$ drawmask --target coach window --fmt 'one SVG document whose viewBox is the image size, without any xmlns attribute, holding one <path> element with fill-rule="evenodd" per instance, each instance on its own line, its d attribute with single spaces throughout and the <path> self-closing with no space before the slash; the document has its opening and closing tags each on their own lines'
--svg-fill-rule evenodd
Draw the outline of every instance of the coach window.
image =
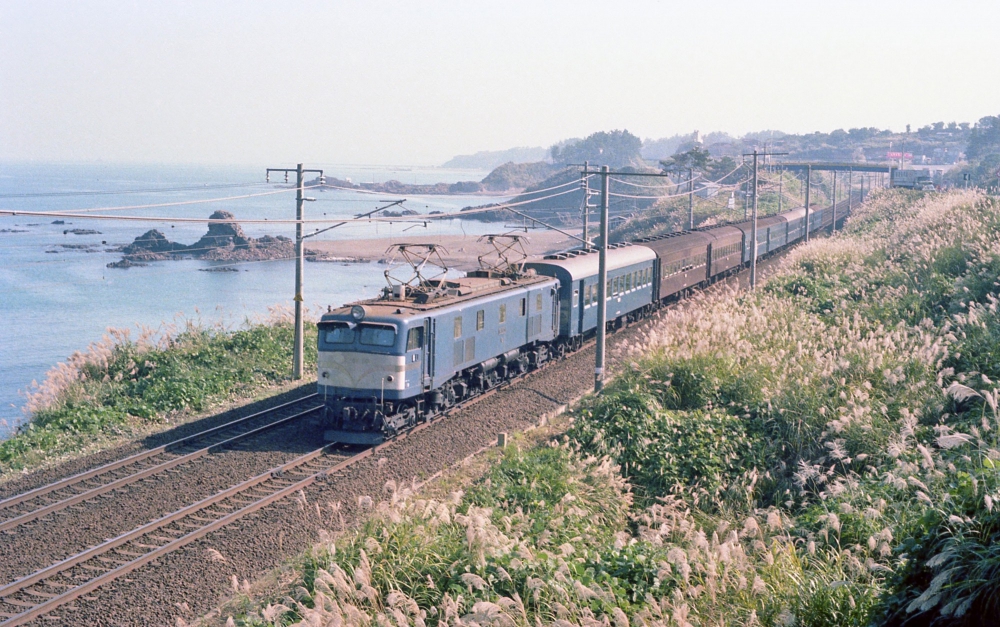
<svg viewBox="0 0 1000 627">
<path fill-rule="evenodd" d="M 606 298 L 609 299 L 613 296 L 612 291 L 613 280 L 608 280 L 606 284 Z"/>
<path fill-rule="evenodd" d="M 579 289 L 575 289 L 573 293 L 573 297 L 572 304 L 573 307 L 576 307 L 579 300 Z"/>
<path fill-rule="evenodd" d="M 416 350 L 421 348 L 423 344 L 423 327 L 416 327 L 409 330 L 407 337 L 407 342 L 406 351 Z"/>
<path fill-rule="evenodd" d="M 462 336 L 462 317 L 456 317 L 454 324 L 454 338 L 457 339 Z"/>
<path fill-rule="evenodd" d="M 501 304 L 499 307 L 499 323 L 503 324 L 506 320 L 506 304 Z"/>
<path fill-rule="evenodd" d="M 521 298 L 520 301 L 520 314 L 521 316 L 525 316 L 527 312 L 527 299 L 525 298 Z"/>
<path fill-rule="evenodd" d="M 477 313 L 476 330 L 479 331 L 483 330 L 485 325 L 485 311 L 480 309 Z"/>
<path fill-rule="evenodd" d="M 596 306 L 598 299 L 599 286 L 595 284 L 592 286 L 591 297 L 591 304 Z"/>
</svg>

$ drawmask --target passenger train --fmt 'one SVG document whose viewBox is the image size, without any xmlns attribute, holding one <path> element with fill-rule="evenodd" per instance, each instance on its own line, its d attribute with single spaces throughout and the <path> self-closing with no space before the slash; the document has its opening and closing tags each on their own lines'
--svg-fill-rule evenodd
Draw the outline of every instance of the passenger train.
<svg viewBox="0 0 1000 627">
<path fill-rule="evenodd" d="M 380 297 L 329 310 L 318 323 L 318 392 L 325 402 L 325 437 L 328 441 L 356 444 L 377 444 L 460 403 L 577 349 L 596 332 L 598 301 L 598 250 L 579 249 L 525 261 L 510 272 L 479 270 L 460 278 L 427 280 L 415 291 L 386 289 Z M 609 329 L 645 317 L 669 301 L 739 270 L 750 263 L 751 222 L 747 221 L 646 238 L 610 246 L 607 253 L 606 318 Z M 806 211 L 802 208 L 757 220 L 757 258 L 771 254 L 804 238 Z M 810 233 L 830 227 L 835 215 L 830 207 L 810 211 Z"/>
</svg>

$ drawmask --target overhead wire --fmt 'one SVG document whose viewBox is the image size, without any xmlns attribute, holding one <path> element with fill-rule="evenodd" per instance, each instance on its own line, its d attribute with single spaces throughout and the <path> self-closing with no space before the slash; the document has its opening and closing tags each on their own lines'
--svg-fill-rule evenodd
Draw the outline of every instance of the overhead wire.
<svg viewBox="0 0 1000 627">
<path fill-rule="evenodd" d="M 91 208 L 69 209 L 60 211 L 61 217 L 88 218 L 99 218 L 103 216 L 89 216 L 85 214 L 106 211 L 122 211 L 182 206 L 211 203 L 259 197 L 295 192 L 298 188 L 292 188 L 252 194 L 247 194 L 235 196 L 193 200 L 125 206 L 116 206 Z M 56 212 L 40 212 L 0 209 L 0 215 L 34 215 L 45 216 L 54 215 Z M 129 219 L 135 219 L 137 216 L 128 216 Z"/>
<path fill-rule="evenodd" d="M 122 207 L 108 207 L 96 209 L 69 210 L 57 212 L 43 211 L 27 211 L 0 209 L 0 215 L 106 220 L 117 220 L 137 222 L 180 223 L 202 223 L 206 224 L 236 222 L 248 224 L 288 224 L 311 223 L 350 222 L 400 221 L 400 218 L 387 218 L 371 217 L 359 219 L 331 217 L 316 219 L 243 219 L 239 220 L 202 218 L 190 218 L 159 216 L 140 216 L 93 214 L 88 212 L 119 210 L 127 210 L 184 205 L 257 196 L 249 194 L 248 196 L 214 199 Z M 572 189 L 542 197 L 511 203 L 502 203 L 456 212 L 418 215 L 404 217 L 411 220 L 422 221 L 459 217 L 497 211 L 502 211 L 504 207 L 514 207 L 564 195 L 577 191 Z"/>
<path fill-rule="evenodd" d="M 200 186 L 190 186 L 166 188 L 157 188 L 122 190 L 101 190 L 49 192 L 5 193 L 0 193 L 0 198 L 37 198 L 83 196 L 112 195 L 130 195 L 135 194 L 206 190 L 264 186 L 273 184 L 260 182 L 252 183 L 214 184 L 208 184 Z"/>
</svg>

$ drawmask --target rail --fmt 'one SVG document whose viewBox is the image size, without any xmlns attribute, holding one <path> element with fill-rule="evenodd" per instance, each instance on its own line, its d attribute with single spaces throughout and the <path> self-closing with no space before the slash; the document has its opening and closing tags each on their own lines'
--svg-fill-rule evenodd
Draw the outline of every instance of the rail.
<svg viewBox="0 0 1000 627">
<path fill-rule="evenodd" d="M 228 435 L 232 430 L 250 426 L 255 420 L 268 417 L 308 403 L 319 395 L 311 395 L 264 410 L 124 458 L 0 501 L 0 511 L 14 512 L 15 515 L 0 522 L 0 533 L 31 521 L 189 462 L 241 440 L 288 423 L 316 411 L 320 407 L 312 407 L 235 435 Z M 171 452 L 212 436 L 222 437 L 223 439 L 188 453 L 171 457 Z M 93 485 L 91 481 L 107 475 L 114 478 L 110 481 Z M 24 511 L 24 506 L 33 502 L 38 506 Z M 116 474 L 121 469 L 131 470 L 124 475 Z M 162 461 L 156 461 L 161 457 L 167 457 Z M 54 501 L 50 495 L 57 496 Z"/>
<path fill-rule="evenodd" d="M 17 580 L 0 587 L 0 627 L 11 627 L 32 621 L 108 583 L 272 503 L 291 495 L 352 465 L 393 444 L 434 424 L 441 419 L 491 396 L 512 383 L 507 382 L 454 406 L 436 417 L 392 439 L 326 467 L 325 457 L 342 457 L 332 444 L 322 447 L 204 499 Z"/>
</svg>

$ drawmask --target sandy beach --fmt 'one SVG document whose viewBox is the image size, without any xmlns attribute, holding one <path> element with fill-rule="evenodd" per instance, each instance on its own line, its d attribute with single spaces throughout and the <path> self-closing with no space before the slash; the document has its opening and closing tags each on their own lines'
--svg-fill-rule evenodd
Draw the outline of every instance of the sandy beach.
<svg viewBox="0 0 1000 627">
<path fill-rule="evenodd" d="M 311 241 L 307 243 L 307 251 L 316 251 L 322 257 L 326 257 L 333 261 L 339 259 L 349 259 L 359 261 L 376 261 L 388 258 L 393 253 L 389 249 L 392 245 L 400 243 L 422 244 L 433 243 L 442 247 L 441 256 L 450 268 L 466 271 L 478 268 L 478 256 L 494 252 L 493 246 L 487 241 L 479 241 L 480 236 L 442 235 L 444 236 L 419 236 L 329 241 Z M 553 231 L 532 231 L 526 235 L 522 233 L 525 251 L 531 256 L 542 255 L 578 246 L 578 241 L 561 233 Z M 577 235 L 579 230 L 567 230 Z"/>
</svg>

